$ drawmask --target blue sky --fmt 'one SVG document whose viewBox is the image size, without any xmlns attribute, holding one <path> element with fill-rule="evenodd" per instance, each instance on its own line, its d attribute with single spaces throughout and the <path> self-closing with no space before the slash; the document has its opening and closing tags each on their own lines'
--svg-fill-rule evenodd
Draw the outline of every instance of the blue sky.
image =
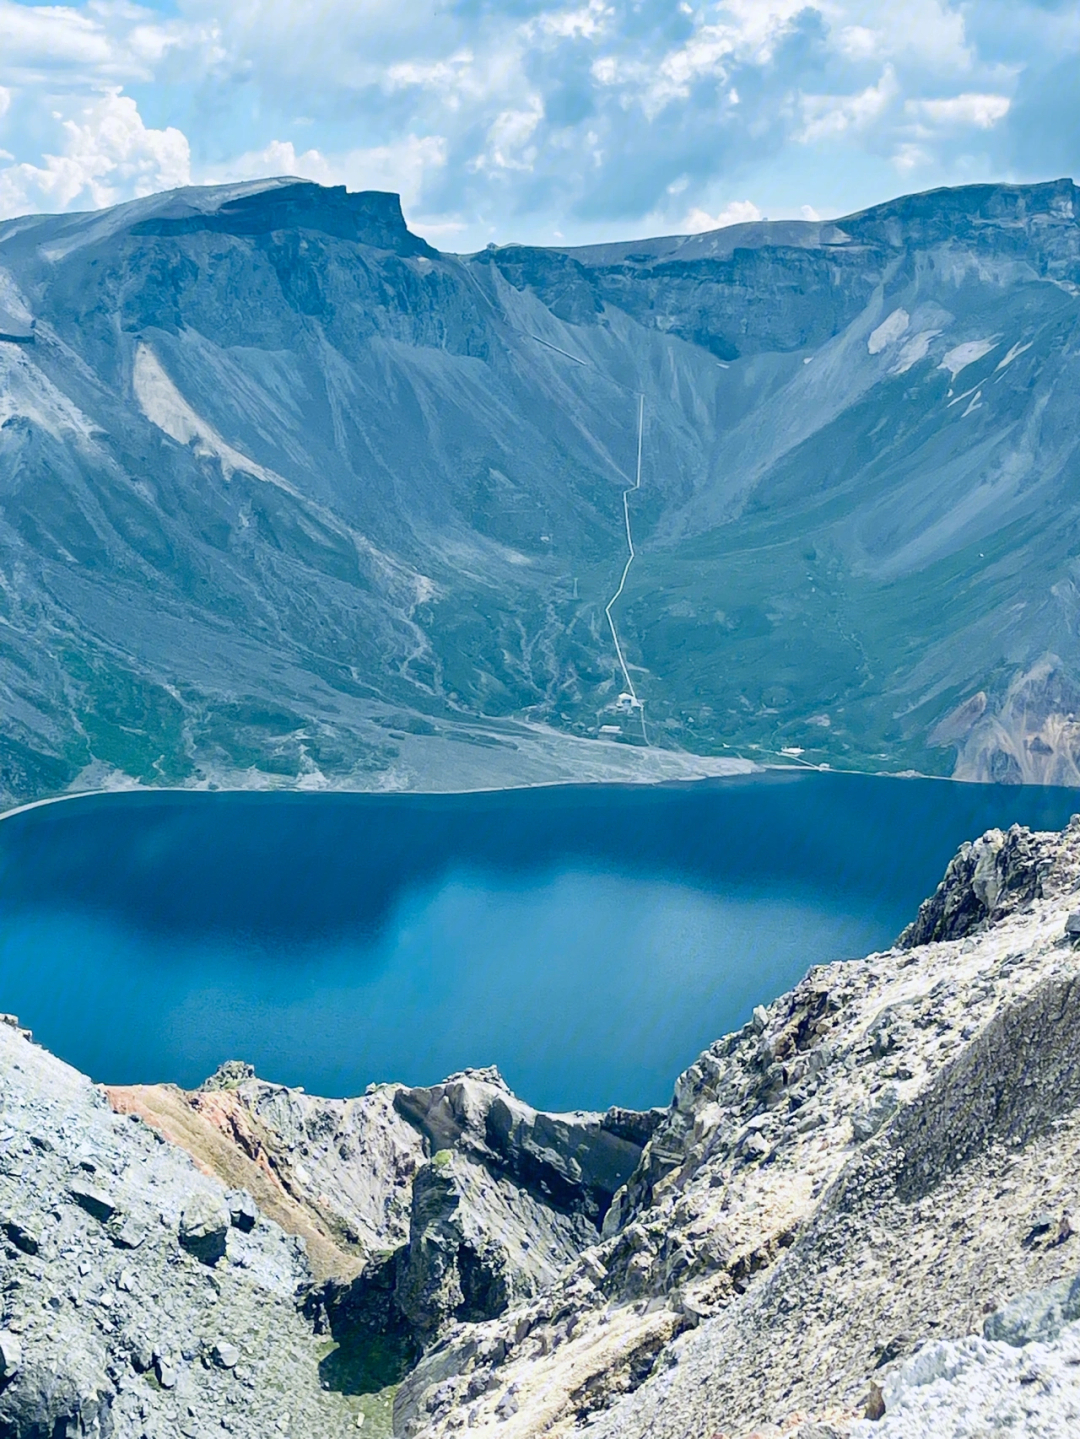
<svg viewBox="0 0 1080 1439">
<path fill-rule="evenodd" d="M 389 0 L 170 0 L 142 5 L 116 0 L 65 6 L 0 0 L 0 215 L 93 208 L 176 185 L 289 173 L 356 188 L 397 189 L 411 225 L 444 249 L 466 250 L 497 242 L 569 243 L 698 230 L 753 217 L 835 216 L 907 191 L 970 181 L 1043 179 L 1080 173 L 1080 0 L 730 0 L 725 5 L 674 0 Z"/>
</svg>

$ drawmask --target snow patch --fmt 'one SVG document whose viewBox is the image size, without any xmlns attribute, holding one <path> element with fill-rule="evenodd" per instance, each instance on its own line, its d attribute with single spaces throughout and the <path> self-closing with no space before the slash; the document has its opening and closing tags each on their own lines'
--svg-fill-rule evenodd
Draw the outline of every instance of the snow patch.
<svg viewBox="0 0 1080 1439">
<path fill-rule="evenodd" d="M 145 343 L 140 342 L 136 351 L 133 372 L 133 389 L 141 411 L 148 420 L 179 444 L 193 447 L 197 456 L 218 459 L 227 481 L 236 472 L 246 473 L 269 483 L 288 488 L 280 478 L 252 461 L 228 444 L 208 422 L 199 417 L 183 397 L 153 352 Z"/>
<path fill-rule="evenodd" d="M 889 373 L 896 375 L 905 373 L 925 357 L 933 340 L 941 333 L 941 329 L 929 329 L 920 332 L 913 336 L 905 343 Z"/>
<path fill-rule="evenodd" d="M 1021 354 L 1032 347 L 1033 342 L 1022 343 L 1018 342 L 1012 346 L 1005 356 L 999 362 L 995 368 L 995 373 L 1002 370 L 1006 367 Z"/>
<path fill-rule="evenodd" d="M 977 409 L 982 407 L 981 402 L 982 390 L 978 389 L 960 418 L 965 418 Z"/>
<path fill-rule="evenodd" d="M 909 326 L 910 316 L 904 308 L 897 308 L 868 336 L 867 345 L 869 354 L 874 355 L 879 353 L 902 336 Z"/>
<path fill-rule="evenodd" d="M 940 369 L 947 369 L 954 380 L 958 373 L 971 364 L 980 359 L 996 347 L 997 341 L 985 339 L 967 341 L 946 352 L 939 366 Z"/>
</svg>

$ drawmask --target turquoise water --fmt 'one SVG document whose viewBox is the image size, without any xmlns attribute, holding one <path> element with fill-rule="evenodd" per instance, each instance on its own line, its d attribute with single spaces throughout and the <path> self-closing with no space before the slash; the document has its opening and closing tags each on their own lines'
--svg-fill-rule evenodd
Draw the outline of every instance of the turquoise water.
<svg viewBox="0 0 1080 1439">
<path fill-rule="evenodd" d="M 1060 827 L 1080 803 L 1075 792 L 797 772 L 684 785 L 567 787 L 458 796 L 143 793 L 90 797 L 25 812 L 0 822 L 0 1009 L 16 1012 L 44 1044 L 99 1080 L 119 1083 L 170 1080 L 192 1087 L 230 1056 L 249 1059 L 264 1077 L 327 1094 L 358 1093 L 373 1079 L 429 1083 L 468 1065 L 497 1064 L 519 1094 L 549 1109 L 666 1103 L 675 1075 L 706 1045 L 795 982 L 810 965 L 887 946 L 936 883 L 958 843 L 997 823 Z"/>
</svg>

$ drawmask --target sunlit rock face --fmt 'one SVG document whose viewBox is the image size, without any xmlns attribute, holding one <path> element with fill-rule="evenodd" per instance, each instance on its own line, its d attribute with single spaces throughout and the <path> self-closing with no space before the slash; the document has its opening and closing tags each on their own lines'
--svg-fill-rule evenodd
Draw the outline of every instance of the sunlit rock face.
<svg viewBox="0 0 1080 1439">
<path fill-rule="evenodd" d="M 0 690 L 4 799 L 29 798 L 86 782 L 400 785 L 495 778 L 542 736 L 641 740 L 604 614 L 627 558 L 622 493 L 635 480 L 637 394 L 645 395 L 642 487 L 629 502 L 637 557 L 615 617 L 655 747 L 766 758 L 786 748 L 817 762 L 992 780 L 1080 783 L 1077 620 L 1079 202 L 1072 182 L 934 191 L 833 222 L 759 222 L 707 234 L 566 250 L 509 246 L 466 257 L 441 254 L 407 229 L 396 198 L 286 180 L 173 192 L 93 215 L 22 218 L 0 225 Z"/>
</svg>

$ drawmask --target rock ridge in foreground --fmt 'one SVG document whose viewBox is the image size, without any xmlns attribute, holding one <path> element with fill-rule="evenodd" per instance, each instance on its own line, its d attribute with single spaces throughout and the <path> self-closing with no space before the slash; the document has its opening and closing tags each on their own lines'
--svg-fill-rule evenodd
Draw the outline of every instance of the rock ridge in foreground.
<svg viewBox="0 0 1080 1439">
<path fill-rule="evenodd" d="M 962 849 L 893 950 L 816 969 L 738 1032 L 712 1044 L 678 1080 L 666 1111 L 544 1114 L 515 1097 L 495 1069 L 469 1069 L 435 1086 L 374 1085 L 361 1097 L 329 1101 L 262 1080 L 236 1060 L 191 1094 L 170 1086 L 102 1090 L 35 1045 L 13 1020 L 0 1025 L 0 1436 L 330 1435 L 357 1431 L 434 1439 L 466 1429 L 513 1439 L 578 1434 L 658 1439 L 796 1435 L 800 1439 L 960 1439 L 962 1411 L 982 1415 L 983 1433 L 1068 1434 L 1080 1407 L 1080 1071 L 1080 967 L 1069 919 L 1080 883 L 1080 818 L 1061 834 L 991 831 Z"/>
</svg>

